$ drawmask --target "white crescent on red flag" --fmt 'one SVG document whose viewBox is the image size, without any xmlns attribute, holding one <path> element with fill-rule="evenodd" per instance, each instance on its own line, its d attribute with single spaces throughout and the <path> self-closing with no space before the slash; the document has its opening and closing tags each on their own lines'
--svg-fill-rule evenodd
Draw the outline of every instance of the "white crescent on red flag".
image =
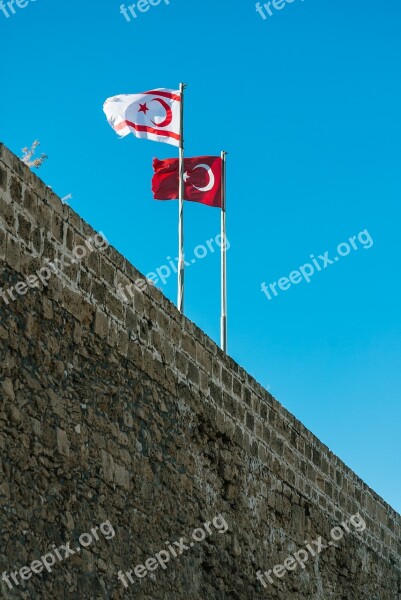
<svg viewBox="0 0 401 600">
<path fill-rule="evenodd" d="M 170 144 L 176 146 L 180 146 L 180 131 L 181 97 L 180 91 L 176 91 L 163 88 L 137 94 L 127 94 L 119 95 L 106 99 L 103 108 L 109 123 L 122 138 L 132 132 L 136 137 Z"/>
<path fill-rule="evenodd" d="M 184 199 L 205 204 L 209 206 L 221 208 L 222 204 L 222 162 L 221 157 L 205 156 L 190 158 L 184 158 Z M 153 161 L 154 175 L 152 181 L 152 190 L 155 200 L 169 200 L 178 198 L 179 180 L 179 163 L 178 159 L 170 159 L 160 160 L 156 158 Z"/>
</svg>

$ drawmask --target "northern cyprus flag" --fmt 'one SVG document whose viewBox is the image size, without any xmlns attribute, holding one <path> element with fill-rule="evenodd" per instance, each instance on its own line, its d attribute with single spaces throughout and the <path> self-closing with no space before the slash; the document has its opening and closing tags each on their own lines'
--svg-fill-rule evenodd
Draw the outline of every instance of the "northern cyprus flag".
<svg viewBox="0 0 401 600">
<path fill-rule="evenodd" d="M 107 99 L 104 104 L 103 109 L 110 125 L 122 138 L 132 132 L 136 137 L 169 144 L 180 147 L 181 92 L 162 88 L 138 94 L 128 94 L 118 95 Z"/>
</svg>

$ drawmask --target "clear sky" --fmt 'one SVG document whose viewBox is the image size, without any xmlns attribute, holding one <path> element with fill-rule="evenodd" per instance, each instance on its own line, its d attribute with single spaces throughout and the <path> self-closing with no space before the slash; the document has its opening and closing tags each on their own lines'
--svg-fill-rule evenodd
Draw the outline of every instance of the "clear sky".
<svg viewBox="0 0 401 600">
<path fill-rule="evenodd" d="M 177 202 L 154 202 L 150 190 L 153 158 L 177 157 L 177 148 L 128 136 L 120 141 L 105 119 L 102 109 L 105 98 L 122 93 L 135 93 L 159 87 L 177 89 L 180 80 L 187 83 L 185 127 L 187 156 L 228 152 L 228 269 L 229 353 L 388 502 L 401 511 L 401 449 L 400 234 L 401 46 L 399 30 L 401 7 L 399 0 L 295 0 L 263 19 L 252 0 L 171 0 L 162 2 L 128 22 L 120 12 L 120 1 L 31 0 L 8 18 L 0 11 L 1 66 L 0 139 L 16 153 L 37 138 L 50 158 L 38 174 L 62 197 L 72 193 L 71 206 L 145 274 L 177 255 Z M 186 273 L 186 314 L 217 342 L 219 338 L 219 257 L 217 251 L 192 265 Z M 220 210 L 188 202 L 185 207 L 185 251 L 191 257 L 195 246 L 219 234 Z M 327 251 L 334 262 L 312 276 L 309 284 L 304 280 L 268 299 L 261 289 L 297 269 Z M 366 229 L 373 244 L 353 240 L 357 248 L 335 262 L 336 247 Z M 169 298 L 176 301 L 176 281 L 173 275 L 162 288 Z"/>
</svg>

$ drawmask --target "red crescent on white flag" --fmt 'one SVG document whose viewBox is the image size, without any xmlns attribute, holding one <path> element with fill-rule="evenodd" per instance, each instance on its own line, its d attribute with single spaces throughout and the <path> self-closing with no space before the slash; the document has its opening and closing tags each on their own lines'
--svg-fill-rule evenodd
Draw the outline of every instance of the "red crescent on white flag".
<svg viewBox="0 0 401 600">
<path fill-rule="evenodd" d="M 156 121 L 151 120 L 152 123 L 156 126 L 160 128 L 161 127 L 167 127 L 171 123 L 173 118 L 172 111 L 169 105 L 163 100 L 159 98 L 154 98 L 150 101 L 153 102 L 159 102 L 163 107 L 166 111 L 166 116 L 164 120 L 159 123 L 154 122 Z"/>
</svg>

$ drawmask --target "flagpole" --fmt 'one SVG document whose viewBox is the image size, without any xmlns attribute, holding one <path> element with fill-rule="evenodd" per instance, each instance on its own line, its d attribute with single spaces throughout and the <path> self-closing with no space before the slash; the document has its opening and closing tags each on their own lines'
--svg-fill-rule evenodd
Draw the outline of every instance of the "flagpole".
<svg viewBox="0 0 401 600">
<path fill-rule="evenodd" d="M 184 211 L 184 144 L 184 90 L 187 85 L 180 83 L 181 110 L 180 113 L 180 135 L 179 158 L 179 199 L 178 234 L 179 254 L 178 277 L 178 287 L 177 302 L 178 310 L 182 313 L 184 310 Z"/>
<path fill-rule="evenodd" d="M 227 293 L 226 270 L 226 252 L 227 248 L 226 237 L 226 157 L 227 153 L 223 151 L 221 152 L 222 166 L 222 189 L 221 218 L 221 329 L 221 348 L 226 354 L 227 350 Z"/>
</svg>

